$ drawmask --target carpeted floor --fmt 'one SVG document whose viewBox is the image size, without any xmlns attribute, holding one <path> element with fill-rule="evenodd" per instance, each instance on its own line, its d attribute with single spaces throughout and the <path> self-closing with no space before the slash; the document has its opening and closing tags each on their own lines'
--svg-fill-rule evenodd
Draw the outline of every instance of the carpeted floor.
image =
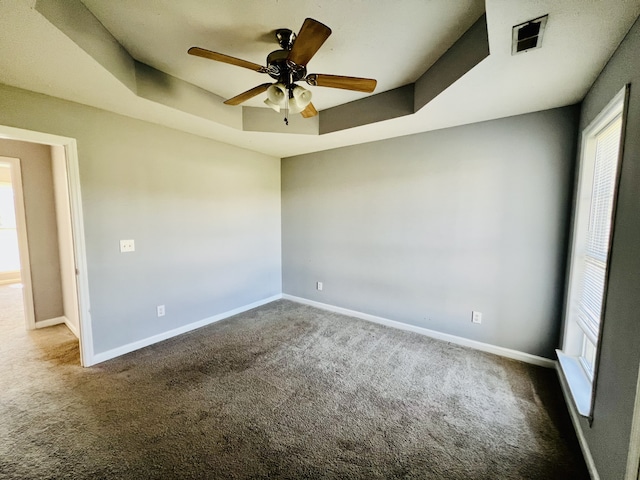
<svg viewBox="0 0 640 480">
<path fill-rule="evenodd" d="M 315 478 L 356 479 L 400 478 L 427 479 L 588 479 L 588 475 L 553 371 L 289 302 L 278 301 L 252 311 L 88 369 L 79 368 L 78 344 L 72 334 L 62 326 L 31 332 L 24 331 L 22 322 L 11 327 L 3 306 L 0 318 L 0 479 L 68 479 Z"/>
</svg>

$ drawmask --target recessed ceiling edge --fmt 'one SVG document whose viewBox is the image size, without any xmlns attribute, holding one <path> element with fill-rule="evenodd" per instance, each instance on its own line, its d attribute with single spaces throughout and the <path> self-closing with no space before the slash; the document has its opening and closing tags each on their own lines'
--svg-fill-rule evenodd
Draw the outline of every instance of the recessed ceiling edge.
<svg viewBox="0 0 640 480">
<path fill-rule="evenodd" d="M 415 113 L 445 90 L 489 55 L 489 48 L 485 13 L 414 83 L 331 108 L 319 112 L 319 120 L 308 124 L 305 128 L 284 129 L 276 122 L 264 122 L 264 109 L 248 107 L 236 108 L 223 105 L 219 96 L 135 60 L 115 38 L 79 0 L 67 0 L 63 2 L 37 0 L 35 8 L 43 17 L 76 44 L 136 95 L 147 100 L 224 125 L 241 130 L 280 133 L 291 133 L 317 135 L 329 133 L 378 122 Z M 83 25 L 92 25 L 90 36 L 85 30 L 79 35 L 77 28 L 78 15 L 82 18 Z"/>
</svg>

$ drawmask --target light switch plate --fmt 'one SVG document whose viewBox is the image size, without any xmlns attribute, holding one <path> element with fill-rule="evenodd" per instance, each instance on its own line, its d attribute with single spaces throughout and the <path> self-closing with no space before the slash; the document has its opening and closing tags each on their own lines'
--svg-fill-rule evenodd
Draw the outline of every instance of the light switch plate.
<svg viewBox="0 0 640 480">
<path fill-rule="evenodd" d="M 135 244 L 133 239 L 129 239 L 131 240 L 120 240 L 120 252 L 124 253 L 125 252 L 131 252 L 135 251 Z"/>
</svg>

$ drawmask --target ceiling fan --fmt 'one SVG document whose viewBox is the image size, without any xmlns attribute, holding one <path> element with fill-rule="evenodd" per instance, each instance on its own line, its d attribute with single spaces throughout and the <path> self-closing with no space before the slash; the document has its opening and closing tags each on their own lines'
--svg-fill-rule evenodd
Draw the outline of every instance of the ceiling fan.
<svg viewBox="0 0 640 480">
<path fill-rule="evenodd" d="M 305 119 L 319 114 L 311 102 L 311 92 L 295 83 L 302 80 L 310 85 L 350 90 L 369 93 L 373 92 L 377 83 L 375 79 L 311 73 L 307 74 L 307 64 L 331 34 L 330 28 L 314 19 L 306 18 L 297 36 L 290 29 L 278 29 L 275 33 L 281 49 L 271 52 L 267 57 L 265 66 L 223 54 L 197 47 L 188 48 L 189 54 L 249 69 L 261 73 L 267 74 L 277 81 L 273 83 L 264 83 L 225 101 L 226 105 L 238 105 L 260 94 L 267 92 L 266 104 L 277 111 L 284 111 L 284 121 L 288 125 L 288 113 L 300 113 Z"/>
</svg>

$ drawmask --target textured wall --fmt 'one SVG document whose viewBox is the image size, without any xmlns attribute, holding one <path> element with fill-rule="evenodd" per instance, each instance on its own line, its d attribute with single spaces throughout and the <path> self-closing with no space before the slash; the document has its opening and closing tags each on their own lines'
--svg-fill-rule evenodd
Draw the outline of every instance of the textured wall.
<svg viewBox="0 0 640 480">
<path fill-rule="evenodd" d="M 59 317 L 64 314 L 63 308 L 57 228 L 51 154 L 50 146 L 0 139 L 0 155 L 21 159 L 21 166 L 25 212 L 29 250 L 35 317 L 36 322 Z"/>
<path fill-rule="evenodd" d="M 282 163 L 283 293 L 294 295 L 549 358 L 558 344 L 566 253 L 567 223 L 575 158 L 577 107 L 553 110 L 284 159 Z M 470 320 L 472 309 L 484 313 L 482 325 L 473 325 Z M 324 291 L 315 290 L 315 281 L 324 281 Z"/>
<path fill-rule="evenodd" d="M 0 85 L 0 124 L 77 138 L 91 302 L 91 314 L 95 352 L 99 353 L 270 297 L 281 292 L 280 225 L 280 163 L 278 159 L 163 127 L 65 101 Z M 119 239 L 135 239 L 137 252 L 123 254 L 119 253 Z M 160 304 L 166 305 L 166 317 L 157 318 L 155 307 Z"/>
</svg>

